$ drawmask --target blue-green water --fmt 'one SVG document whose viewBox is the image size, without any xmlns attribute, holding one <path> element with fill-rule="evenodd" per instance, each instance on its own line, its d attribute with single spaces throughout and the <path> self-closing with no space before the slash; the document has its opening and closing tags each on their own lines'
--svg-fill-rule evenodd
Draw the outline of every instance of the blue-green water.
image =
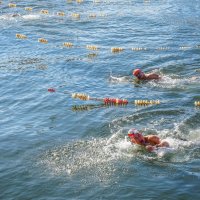
<svg viewBox="0 0 200 200">
<path fill-rule="evenodd" d="M 8 8 L 8 1 L 2 1 L 0 5 L 0 114 L 0 199 L 105 199 L 200 199 L 200 109 L 194 106 L 194 102 L 200 100 L 200 74 L 199 70 L 200 56 L 200 32 L 200 2 L 196 0 L 155 0 L 145 1 L 141 0 L 123 1 L 117 0 L 92 2 L 85 0 L 81 3 L 64 1 L 33 1 L 15 0 L 17 8 Z M 126 137 L 128 130 L 134 127 L 142 131 L 146 134 L 154 133 L 170 142 L 172 150 L 168 152 L 148 153 L 131 144 Z M 83 92 L 97 98 L 112 97 L 125 98 L 129 100 L 128 106 L 114 106 L 106 107 L 95 101 L 84 101 L 70 98 L 73 92 Z M 132 72 L 133 68 L 140 68 L 147 72 L 154 71 L 162 76 L 162 80 L 139 84 L 133 82 Z M 162 104 L 145 107 L 136 106 L 132 103 L 135 99 L 159 99 Z M 114 54 L 110 51 L 112 47 L 123 47 L 124 51 Z M 98 51 L 87 50 L 86 45 L 95 45 L 99 47 Z M 16 39 L 16 33 L 27 35 L 27 40 Z M 71 48 L 63 47 L 63 42 L 71 42 L 75 46 Z M 48 44 L 38 43 L 38 38 L 44 38 L 48 40 Z M 48 10 L 50 14 L 44 15 L 39 12 L 43 9 Z M 80 18 L 72 18 L 72 13 L 80 13 Z M 56 93 L 47 92 L 48 88 L 56 88 Z M 24 7 L 32 7 L 33 11 L 26 11 Z M 65 16 L 58 16 L 57 12 L 65 12 Z M 143 48 L 138 51 L 131 48 Z M 89 14 L 96 14 L 92 18 Z"/>
</svg>

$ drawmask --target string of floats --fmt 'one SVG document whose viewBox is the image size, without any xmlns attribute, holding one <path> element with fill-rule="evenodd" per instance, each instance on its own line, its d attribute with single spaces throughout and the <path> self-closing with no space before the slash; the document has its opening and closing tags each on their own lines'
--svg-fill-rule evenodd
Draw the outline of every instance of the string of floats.
<svg viewBox="0 0 200 200">
<path fill-rule="evenodd" d="M 76 5 L 80 5 L 83 3 L 92 3 L 94 6 L 95 4 L 97 5 L 101 3 L 110 4 L 119 4 L 120 2 L 105 0 L 94 0 L 90 1 L 80 0 L 65 0 L 67 4 L 68 4 L 76 3 Z M 8 3 L 8 8 L 13 8 L 13 9 L 17 8 L 21 8 L 25 10 L 30 12 L 34 10 L 35 9 L 34 7 L 30 7 L 18 6 L 17 4 L 13 3 Z M 182 22 L 180 21 L 189 23 L 192 21 L 188 20 L 182 19 L 181 20 L 171 19 L 170 15 L 169 18 L 163 18 L 164 21 L 170 21 L 173 23 L 180 23 Z M 106 17 L 107 15 L 108 14 L 101 13 L 98 15 L 95 13 L 91 13 L 90 15 L 89 13 L 89 18 L 93 18 L 93 19 L 97 17 L 98 16 L 102 17 Z M 82 17 L 82 12 L 81 14 L 77 13 L 72 13 L 71 16 L 73 18 L 80 19 L 81 15 Z M 57 16 L 63 17 L 66 16 L 66 13 L 62 11 L 56 12 Z M 46 14 L 45 15 L 51 14 L 50 13 L 48 9 L 43 9 L 39 12 L 42 14 Z M 148 0 L 143 0 L 145 4 L 146 3 L 150 3 L 152 1 Z M 128 4 L 128 3 L 132 4 L 135 2 L 131 1 L 127 1 L 124 3 Z M 123 16 L 123 14 L 121 13 L 115 13 L 115 15 Z M 4 3 L 2 2 L 4 1 L 0 0 L 0 5 Z M 199 24 L 199 21 L 195 22 L 198 24 Z M 124 4 L 123 1 L 122 4 Z"/>
<path fill-rule="evenodd" d="M 162 46 L 157 48 L 139 47 L 135 47 L 129 48 L 133 51 L 143 51 L 154 50 L 163 51 L 172 50 L 176 49 L 174 48 Z M 200 45 L 198 44 L 194 46 L 184 45 L 182 45 L 176 48 L 177 49 L 181 50 L 200 49 Z M 101 49 L 105 49 L 104 47 L 100 47 L 95 45 L 85 45 L 86 49 L 93 50 L 91 51 L 96 51 Z M 118 53 L 128 49 L 127 48 L 121 47 L 110 47 L 112 53 Z M 80 48 L 80 46 L 76 46 L 71 42 L 70 42 L 66 41 L 68 42 L 63 42 L 62 46 L 65 47 L 70 48 L 74 47 L 76 48 Z M 18 33 L 16 33 L 16 38 L 19 39 L 28 39 L 28 36 L 24 34 Z M 38 42 L 45 44 L 49 43 L 48 39 L 44 38 L 38 38 Z M 71 17 L 75 19 L 80 19 L 80 15 L 81 16 L 79 13 L 71 13 Z M 82 1 L 84 0 L 77 0 L 73 1 L 71 0 L 67 0 L 67 3 L 70 3 L 75 2 L 79 4 L 84 2 Z M 42 9 L 40 12 L 40 14 L 49 15 L 49 11 L 46 9 Z M 59 16 L 63 17 L 67 14 L 64 12 L 57 12 L 56 15 Z M 13 8 L 17 7 L 17 4 L 11 3 L 9 3 L 8 6 L 9 8 Z M 95 18 L 98 16 L 94 13 L 90 13 L 92 14 L 89 14 L 89 18 Z M 34 9 L 31 7 L 25 7 L 24 10 L 32 12 L 31 11 Z M 101 1 L 97 0 L 94 0 L 93 3 L 98 3 Z M 101 17 L 106 15 L 104 14 L 100 14 Z M 103 1 L 104 3 L 107 1 Z"/>
<path fill-rule="evenodd" d="M 126 99 L 112 98 L 105 97 L 107 98 L 99 98 L 91 97 L 88 95 L 84 93 L 72 93 L 72 98 L 78 98 L 78 99 L 87 101 L 88 100 L 98 101 L 102 102 L 106 105 L 126 105 L 130 102 Z M 135 104 L 140 105 L 140 104 L 143 105 L 148 105 L 152 104 L 150 105 L 156 104 L 156 105 L 160 104 L 160 101 L 158 100 L 134 100 Z"/>
<path fill-rule="evenodd" d="M 128 105 L 126 104 L 131 103 L 127 99 L 113 98 L 108 97 L 102 98 L 91 97 L 91 96 L 85 93 L 73 93 L 72 92 L 71 97 L 75 99 L 79 99 L 84 101 L 88 101 L 90 100 L 95 101 L 99 101 L 106 105 Z M 134 103 L 136 105 L 159 105 L 161 103 L 160 100 L 134 100 L 134 102 L 131 102 Z M 47 92 L 53 93 L 57 91 L 53 88 L 48 88 Z M 196 106 L 200 106 L 200 101 L 195 101 L 194 104 Z"/>
<path fill-rule="evenodd" d="M 173 49 L 174 48 L 166 47 L 160 47 L 153 49 L 154 48 L 138 47 L 133 47 L 128 49 L 123 47 L 110 47 L 111 52 L 114 53 L 118 53 L 127 50 L 131 49 L 133 51 L 145 51 L 152 50 L 165 51 Z M 106 49 L 105 47 L 101 47 L 94 45 L 87 45 L 80 47 L 82 46 L 77 46 L 75 45 L 71 42 L 63 42 L 61 46 L 63 47 L 72 48 L 85 48 L 89 50 L 96 51 L 100 50 L 101 49 Z M 195 45 L 197 46 L 181 46 L 177 48 L 180 50 L 185 50 L 196 49 L 200 49 L 200 45 Z M 23 34 L 17 33 L 16 34 L 16 38 L 19 39 L 24 39 L 22 40 L 28 39 L 28 36 Z M 48 40 L 44 38 L 38 38 L 38 42 L 45 44 L 48 44 Z"/>
<path fill-rule="evenodd" d="M 134 103 L 136 105 L 159 105 L 161 103 L 160 100 L 134 100 L 134 102 L 130 102 L 126 99 L 112 98 L 107 98 L 109 97 L 103 98 L 90 97 L 89 95 L 88 95 L 84 93 L 72 93 L 72 98 L 78 99 L 86 101 L 91 100 L 95 101 L 99 101 L 106 105 L 127 105 L 129 103 Z M 200 101 L 195 101 L 194 104 L 196 106 L 200 106 Z"/>
<path fill-rule="evenodd" d="M 92 4 L 108 4 L 117 5 L 121 4 L 120 5 L 124 3 L 115 1 L 107 0 L 86 0 L 88 1 L 84 0 L 66 0 L 64 1 L 68 4 L 76 3 L 78 5 L 85 4 L 83 3 Z M 17 7 L 17 4 L 15 3 L 10 3 L 9 2 L 8 7 L 13 8 L 13 7 Z M 144 3 L 149 3 L 152 1 L 150 0 L 143 0 Z M 128 4 L 128 3 L 132 4 L 135 2 L 131 1 L 126 1 L 126 4 Z M 0 4 L 4 3 L 3 2 L 3 0 L 0 0 Z"/>
</svg>

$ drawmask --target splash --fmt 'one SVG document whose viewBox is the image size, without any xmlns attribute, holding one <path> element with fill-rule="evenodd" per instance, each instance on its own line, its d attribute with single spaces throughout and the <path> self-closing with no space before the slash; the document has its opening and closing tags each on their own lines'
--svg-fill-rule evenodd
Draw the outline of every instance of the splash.
<svg viewBox="0 0 200 200">
<path fill-rule="evenodd" d="M 23 15 L 16 13 L 11 13 L 13 14 L 8 14 L 2 15 L 0 16 L 0 20 L 11 20 L 9 21 L 14 20 L 24 19 L 27 20 L 36 20 L 41 18 L 41 15 L 39 14 L 29 14 Z"/>
<path fill-rule="evenodd" d="M 116 76 L 110 75 L 109 80 L 111 83 L 130 83 L 134 81 L 130 78 L 131 77 L 125 76 L 118 77 Z"/>
<path fill-rule="evenodd" d="M 12 21 L 10 20 L 15 20 L 19 18 L 20 16 L 21 18 L 21 15 L 17 13 L 12 13 L 14 14 L 8 14 L 2 15 L 0 16 L 0 20 L 9 20 Z"/>
<path fill-rule="evenodd" d="M 26 14 L 28 15 L 23 15 L 22 18 L 26 20 L 36 20 L 41 18 L 41 15 L 37 14 Z"/>
<path fill-rule="evenodd" d="M 131 149 L 132 145 L 126 139 L 122 139 L 119 134 L 114 134 L 108 139 L 94 139 L 84 141 L 84 140 L 75 141 L 75 142 L 54 148 L 47 151 L 42 157 L 41 162 L 43 166 L 47 166 L 48 170 L 55 175 L 59 175 L 63 174 L 67 176 L 81 176 L 83 180 L 92 179 L 97 180 L 101 182 L 110 181 L 113 177 L 117 178 L 114 175 L 117 170 L 117 163 L 121 162 L 125 164 L 134 157 Z"/>
<path fill-rule="evenodd" d="M 198 83 L 199 81 L 197 77 L 185 78 L 173 78 L 169 76 L 163 76 L 161 80 L 157 81 L 151 81 L 146 84 L 148 84 L 154 87 L 168 88 L 171 89 L 175 88 L 182 89 L 186 88 L 187 85 L 193 83 Z"/>
<path fill-rule="evenodd" d="M 110 126 L 111 132 L 115 133 L 114 132 L 123 128 L 127 133 L 130 128 L 136 127 L 143 132 L 144 135 L 154 134 L 158 135 L 161 139 L 166 141 L 170 144 L 170 148 L 158 148 L 153 154 L 149 154 L 145 152 L 137 155 L 138 158 L 142 160 L 159 160 L 166 161 L 174 163 L 182 163 L 187 162 L 200 157 L 200 131 L 198 128 L 194 129 L 194 127 L 188 127 L 188 120 L 193 120 L 198 118 L 197 115 L 192 116 L 188 114 L 187 119 L 183 118 L 183 121 L 178 122 L 171 124 L 169 128 L 160 130 L 160 126 L 166 126 L 166 122 L 171 121 L 171 117 L 168 118 L 159 116 L 159 112 L 154 111 L 157 115 L 158 119 L 154 118 L 150 121 L 148 120 L 148 127 L 146 127 L 146 119 L 153 115 L 155 116 L 154 112 L 150 113 L 148 111 L 148 115 L 141 110 L 133 115 L 120 118 L 113 120 Z M 172 109 L 171 115 L 174 116 L 174 112 Z M 176 116 L 178 113 L 176 111 Z"/>
<path fill-rule="evenodd" d="M 138 174 L 143 173 L 138 168 L 138 163 L 148 162 L 146 163 L 152 162 L 156 165 L 161 165 L 158 163 L 170 163 L 172 164 L 189 162 L 200 158 L 200 133 L 199 129 L 193 130 L 190 129 L 186 137 L 184 131 L 179 127 L 184 126 L 185 122 L 180 122 L 174 125 L 174 127 L 169 129 L 163 129 L 162 131 L 156 130 L 157 122 L 151 127 L 146 128 L 144 131 L 144 135 L 150 134 L 148 132 L 149 130 L 152 134 L 152 129 L 162 139 L 166 140 L 170 144 L 170 148 L 160 148 L 152 153 L 147 152 L 144 148 L 137 145 L 131 144 L 125 135 L 127 131 L 124 129 L 130 128 L 130 119 L 126 118 L 115 120 L 110 125 L 111 136 L 104 138 L 93 138 L 86 140 L 79 140 L 52 148 L 43 153 L 39 162 L 44 166 L 48 173 L 52 174 L 54 176 L 60 176 L 60 175 L 71 178 L 77 178 L 86 183 L 90 183 L 98 182 L 109 183 L 115 181 L 120 178 L 121 175 L 126 176 L 130 167 L 135 168 L 134 172 Z M 127 125 L 124 124 L 125 121 Z"/>
<path fill-rule="evenodd" d="M 188 162 L 192 160 L 199 159 L 200 157 L 199 155 L 200 151 L 200 130 L 198 129 L 194 130 L 190 129 L 186 135 L 183 130 L 179 127 L 183 126 L 184 122 L 183 122 L 179 124 L 175 124 L 175 126 L 174 130 L 167 130 L 161 131 L 159 135 L 162 137 L 168 135 L 170 136 L 165 139 L 170 145 L 170 149 L 160 149 L 157 153 L 159 157 L 165 156 L 170 153 L 173 154 L 170 159 L 171 162 L 181 163 Z"/>
</svg>

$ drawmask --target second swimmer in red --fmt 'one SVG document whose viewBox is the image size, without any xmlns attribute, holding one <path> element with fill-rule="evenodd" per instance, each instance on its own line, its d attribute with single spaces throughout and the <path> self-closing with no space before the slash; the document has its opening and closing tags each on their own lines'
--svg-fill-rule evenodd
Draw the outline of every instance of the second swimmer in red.
<svg viewBox="0 0 200 200">
<path fill-rule="evenodd" d="M 161 78 L 158 74 L 152 73 L 146 74 L 140 69 L 135 69 L 133 72 L 133 74 L 137 79 L 142 80 L 157 80 Z"/>
</svg>

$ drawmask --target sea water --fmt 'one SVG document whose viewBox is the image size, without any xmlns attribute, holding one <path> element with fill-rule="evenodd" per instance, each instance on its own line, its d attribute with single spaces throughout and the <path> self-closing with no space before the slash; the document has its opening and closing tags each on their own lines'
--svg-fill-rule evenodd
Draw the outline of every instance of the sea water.
<svg viewBox="0 0 200 200">
<path fill-rule="evenodd" d="M 33 1 L 15 0 L 16 7 L 9 8 L 9 1 L 1 1 L 0 9 L 0 114 L 0 196 L 2 200 L 20 199 L 120 199 L 200 199 L 200 109 L 194 106 L 194 101 L 200 101 L 200 75 L 199 70 L 200 56 L 200 22 L 200 2 L 196 0 L 187 1 L 183 0 L 134 0 L 123 1 L 119 0 L 99 1 L 86 0 L 80 1 Z M 153 153 L 148 153 L 142 148 L 131 144 L 127 137 L 128 130 L 133 127 L 142 131 L 144 135 L 155 134 L 170 143 L 170 149 L 162 149 Z M 103 98 L 107 97 L 127 99 L 129 103 L 125 106 L 105 106 L 99 101 L 85 101 L 71 98 L 71 93 L 87 93 L 91 97 Z M 154 72 L 162 76 L 161 80 L 142 83 L 135 82 L 131 72 L 136 68 L 140 68 L 145 72 Z M 135 99 L 160 100 L 160 105 L 140 106 L 134 106 Z M 120 47 L 124 50 L 115 54 L 111 52 L 112 47 Z M 25 40 L 16 38 L 16 34 L 23 34 L 27 36 Z M 99 50 L 86 49 L 86 45 L 95 45 Z M 71 48 L 63 46 L 64 41 L 74 44 Z M 48 40 L 47 44 L 38 42 L 39 37 Z M 48 14 L 42 14 L 40 10 L 49 10 Z M 64 12 L 65 16 L 59 16 L 56 12 Z M 24 7 L 31 7 L 33 11 L 27 11 Z M 55 92 L 48 92 L 48 88 L 54 88 Z"/>
</svg>

